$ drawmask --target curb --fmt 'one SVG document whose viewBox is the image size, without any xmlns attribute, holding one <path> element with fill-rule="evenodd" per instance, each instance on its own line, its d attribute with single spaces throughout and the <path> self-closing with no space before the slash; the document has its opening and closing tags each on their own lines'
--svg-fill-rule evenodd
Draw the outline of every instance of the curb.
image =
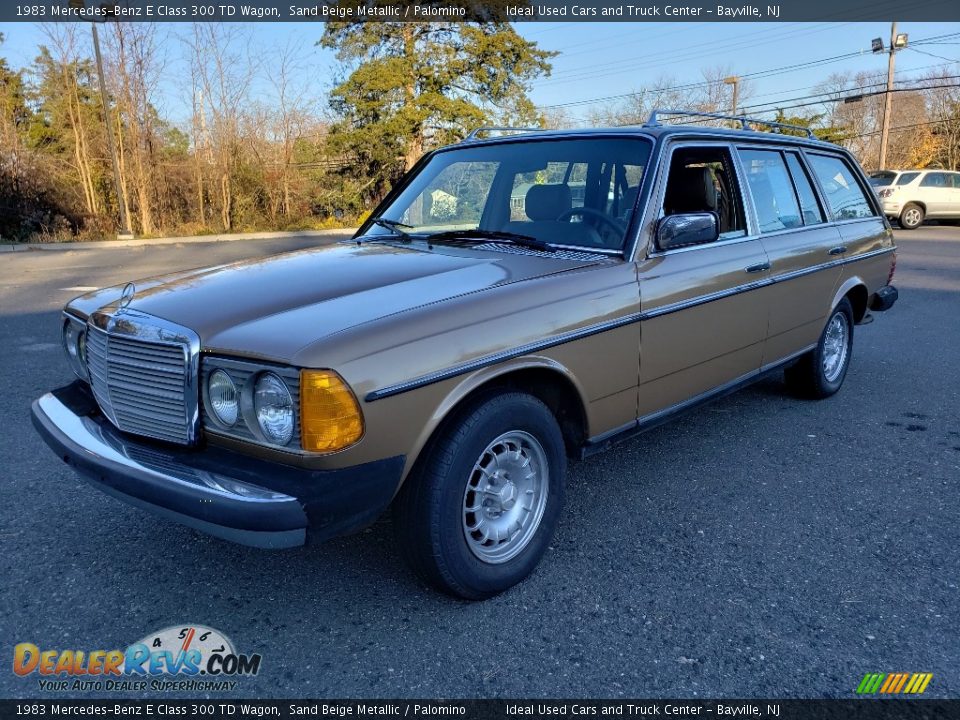
<svg viewBox="0 0 960 720">
<path fill-rule="evenodd" d="M 99 250 L 159 245 L 173 245 L 291 238 L 296 237 L 326 237 L 335 236 L 348 237 L 356 233 L 356 228 L 346 228 L 343 229 L 265 232 L 233 234 L 156 238 L 125 240 L 108 240 L 88 242 L 44 243 L 12 243 L 0 244 L 0 252 Z"/>
</svg>

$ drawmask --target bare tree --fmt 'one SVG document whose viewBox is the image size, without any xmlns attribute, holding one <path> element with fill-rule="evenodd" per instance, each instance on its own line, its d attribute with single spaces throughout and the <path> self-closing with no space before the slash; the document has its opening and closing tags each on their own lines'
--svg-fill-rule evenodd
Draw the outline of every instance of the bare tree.
<svg viewBox="0 0 960 720">
<path fill-rule="evenodd" d="M 75 162 L 74 166 L 82 189 L 85 205 L 89 215 L 94 216 L 101 214 L 103 204 L 98 192 L 97 183 L 98 172 L 95 163 L 98 151 L 88 105 L 81 93 L 81 75 L 89 72 L 84 61 L 89 58 L 81 55 L 77 24 L 57 24 L 40 25 L 49 42 L 47 56 L 52 65 L 49 69 L 52 76 L 46 79 L 57 88 L 49 88 L 50 92 L 59 92 L 59 96 L 50 98 L 51 121 L 60 126 L 72 148 Z"/>
<path fill-rule="evenodd" d="M 932 122 L 931 129 L 940 142 L 938 157 L 940 164 L 947 169 L 960 169 L 960 87 L 956 86 L 955 78 L 948 77 L 957 73 L 954 69 L 943 68 L 925 77 L 925 85 L 933 88 L 925 92 L 929 116 Z"/>
<path fill-rule="evenodd" d="M 186 42 L 190 50 L 192 67 L 198 91 L 203 94 L 199 121 L 207 140 L 217 177 L 221 227 L 226 230 L 232 229 L 234 221 L 235 181 L 243 151 L 243 140 L 241 132 L 243 110 L 249 105 L 249 93 L 260 64 L 249 48 L 249 30 L 228 25 L 194 23 Z"/>
<path fill-rule="evenodd" d="M 121 160 L 124 201 L 129 203 L 128 187 L 132 184 L 141 233 L 152 234 L 157 228 L 154 208 L 157 137 L 157 117 L 154 102 L 164 65 L 158 49 L 159 26 L 155 24 L 114 23 L 107 39 L 108 56 L 111 62 L 108 77 L 113 86 L 112 91 L 116 99 L 118 118 L 117 128 Z"/>
</svg>

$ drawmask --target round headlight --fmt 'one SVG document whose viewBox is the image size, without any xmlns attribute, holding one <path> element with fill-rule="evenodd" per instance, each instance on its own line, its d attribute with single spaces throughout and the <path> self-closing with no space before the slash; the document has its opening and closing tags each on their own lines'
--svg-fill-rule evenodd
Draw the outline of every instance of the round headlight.
<svg viewBox="0 0 960 720">
<path fill-rule="evenodd" d="M 86 380 L 88 376 L 86 366 L 86 335 L 84 326 L 71 320 L 65 320 L 62 331 L 62 342 L 72 370 L 82 379 Z"/>
<path fill-rule="evenodd" d="M 292 398 L 285 384 L 277 375 L 268 372 L 261 375 L 256 382 L 254 393 L 254 410 L 260 428 L 267 440 L 274 444 L 285 445 L 289 443 L 293 435 L 295 423 L 295 410 Z"/>
<path fill-rule="evenodd" d="M 239 415 L 239 403 L 240 397 L 234 382 L 227 372 L 218 369 L 210 375 L 207 388 L 209 401 L 213 414 L 220 423 L 228 427 L 232 426 L 237 422 Z"/>
</svg>

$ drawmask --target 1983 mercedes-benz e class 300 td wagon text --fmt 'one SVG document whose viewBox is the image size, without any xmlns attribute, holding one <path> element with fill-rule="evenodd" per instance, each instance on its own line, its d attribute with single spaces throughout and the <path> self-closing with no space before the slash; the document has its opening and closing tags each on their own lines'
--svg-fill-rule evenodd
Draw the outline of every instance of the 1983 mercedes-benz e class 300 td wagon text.
<svg viewBox="0 0 960 720">
<path fill-rule="evenodd" d="M 892 232 L 862 171 L 847 151 L 811 138 L 751 130 L 662 124 L 656 113 L 645 126 L 627 129 L 473 134 L 465 142 L 429 153 L 389 195 L 351 241 L 262 259 L 169 275 L 94 292 L 71 301 L 63 312 L 63 345 L 78 380 L 35 401 L 34 425 L 57 454 L 104 491 L 177 521 L 243 544 L 279 548 L 346 533 L 368 525 L 392 505 L 401 550 L 421 577 L 444 591 L 467 598 L 486 598 L 522 580 L 540 561 L 561 513 L 566 457 L 583 457 L 773 371 L 784 371 L 788 386 L 805 396 L 823 398 L 838 391 L 850 366 L 854 326 L 895 303 Z"/>
</svg>

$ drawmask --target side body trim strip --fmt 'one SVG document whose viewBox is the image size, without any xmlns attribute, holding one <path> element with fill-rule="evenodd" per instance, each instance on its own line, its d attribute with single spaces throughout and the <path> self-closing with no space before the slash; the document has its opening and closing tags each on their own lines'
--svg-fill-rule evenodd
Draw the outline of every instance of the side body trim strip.
<svg viewBox="0 0 960 720">
<path fill-rule="evenodd" d="M 701 406 L 735 392 L 780 369 L 815 348 L 816 343 L 775 362 L 771 363 L 722 385 L 659 411 L 644 416 L 635 421 L 588 440 L 581 449 L 581 459 L 601 452 L 611 445 L 630 438 L 657 427 Z"/>
<path fill-rule="evenodd" d="M 891 247 L 865 253 L 849 258 L 842 258 L 780 275 L 751 282 L 721 291 L 658 307 L 651 310 L 628 314 L 616 319 L 584 327 L 573 331 L 479 358 L 400 383 L 368 392 L 364 399 L 368 403 L 422 387 L 534 352 L 577 340 L 644 320 L 658 317 L 735 295 L 797 278 L 823 270 L 893 252 L 897 248 Z"/>
</svg>

